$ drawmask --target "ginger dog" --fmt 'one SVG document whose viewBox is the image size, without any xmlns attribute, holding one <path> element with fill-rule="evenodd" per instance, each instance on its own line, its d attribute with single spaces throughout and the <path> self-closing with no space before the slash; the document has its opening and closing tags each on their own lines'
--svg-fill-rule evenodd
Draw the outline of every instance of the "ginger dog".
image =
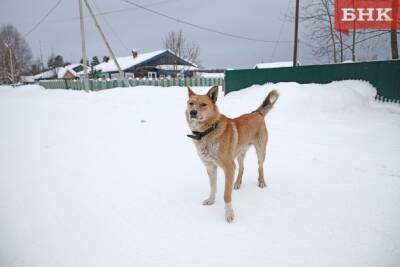
<svg viewBox="0 0 400 267">
<path fill-rule="evenodd" d="M 217 165 L 223 169 L 225 176 L 225 188 L 224 192 L 225 210 L 225 220 L 230 223 L 234 220 L 234 212 L 231 203 L 232 188 L 239 189 L 242 182 L 243 170 L 243 163 L 246 152 L 251 145 L 254 145 L 258 158 L 258 186 L 263 189 L 266 185 L 263 169 L 263 165 L 265 158 L 266 146 L 268 139 L 268 134 L 264 119 L 265 115 L 270 111 L 280 95 L 276 90 L 271 91 L 258 109 L 251 113 L 247 114 L 231 119 L 220 113 L 216 104 L 218 93 L 218 86 L 213 86 L 206 95 L 196 95 L 188 86 L 188 94 L 189 98 L 187 102 L 186 117 L 189 127 L 193 133 L 187 137 L 192 138 L 200 158 L 206 167 L 209 178 L 210 186 L 211 190 L 208 198 L 204 200 L 203 205 L 211 205 L 215 202 L 215 198 L 217 187 Z M 239 169 L 235 184 L 234 179 L 236 166 L 235 159 L 238 161 Z"/>
</svg>

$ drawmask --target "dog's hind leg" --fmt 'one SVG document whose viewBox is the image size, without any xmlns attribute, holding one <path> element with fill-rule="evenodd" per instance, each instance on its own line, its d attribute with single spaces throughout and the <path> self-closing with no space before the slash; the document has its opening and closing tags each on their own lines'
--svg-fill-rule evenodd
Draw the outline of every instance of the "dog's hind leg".
<svg viewBox="0 0 400 267">
<path fill-rule="evenodd" d="M 236 189 L 236 190 L 240 188 L 242 181 L 243 174 L 244 168 L 244 159 L 246 154 L 246 150 L 239 155 L 237 159 L 238 161 L 238 168 L 239 166 L 238 174 L 236 180 L 234 184 L 234 189 Z"/>
<path fill-rule="evenodd" d="M 203 201 L 203 205 L 210 205 L 214 204 L 215 200 L 216 193 L 217 189 L 217 167 L 216 165 L 211 163 L 207 163 L 206 165 L 207 171 L 209 177 L 210 189 L 210 193 L 209 197 L 205 200 Z"/>
<path fill-rule="evenodd" d="M 256 151 L 258 159 L 258 171 L 259 175 L 258 176 L 258 185 L 261 189 L 262 188 L 266 187 L 266 184 L 264 176 L 263 165 L 265 160 L 266 150 L 266 146 L 268 137 L 267 136 L 267 132 L 265 131 L 260 134 L 258 139 L 257 140 L 254 144 Z"/>
</svg>

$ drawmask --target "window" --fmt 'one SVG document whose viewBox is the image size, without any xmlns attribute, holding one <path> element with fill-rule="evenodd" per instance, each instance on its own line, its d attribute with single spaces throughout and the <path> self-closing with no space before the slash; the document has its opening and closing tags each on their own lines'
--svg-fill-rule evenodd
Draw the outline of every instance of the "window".
<svg viewBox="0 0 400 267">
<path fill-rule="evenodd" d="M 151 79 L 157 79 L 157 72 L 148 72 L 148 78 Z"/>
</svg>

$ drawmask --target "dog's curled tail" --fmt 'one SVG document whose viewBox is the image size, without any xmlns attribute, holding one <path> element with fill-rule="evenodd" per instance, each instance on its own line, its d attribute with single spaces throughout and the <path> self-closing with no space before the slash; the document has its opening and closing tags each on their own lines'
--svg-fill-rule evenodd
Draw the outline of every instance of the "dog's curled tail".
<svg viewBox="0 0 400 267">
<path fill-rule="evenodd" d="M 275 103 L 279 97 L 279 95 L 278 91 L 274 90 L 272 90 L 267 96 L 261 105 L 256 111 L 260 113 L 264 116 L 272 109 Z"/>
</svg>

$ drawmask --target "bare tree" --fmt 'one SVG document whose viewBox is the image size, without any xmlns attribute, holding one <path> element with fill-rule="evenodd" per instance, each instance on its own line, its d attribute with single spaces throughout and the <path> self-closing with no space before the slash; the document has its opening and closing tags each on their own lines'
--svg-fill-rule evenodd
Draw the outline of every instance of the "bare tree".
<svg viewBox="0 0 400 267">
<path fill-rule="evenodd" d="M 186 45 L 185 54 L 184 58 L 188 59 L 189 61 L 194 63 L 199 66 L 201 65 L 201 62 L 199 58 L 200 56 L 200 48 L 198 44 L 191 42 Z"/>
<path fill-rule="evenodd" d="M 306 25 L 307 30 L 306 33 L 308 41 L 307 45 L 311 47 L 314 55 L 318 58 L 324 58 L 329 62 L 343 62 L 346 58 L 346 51 L 349 47 L 353 53 L 352 58 L 355 58 L 355 49 L 354 44 L 351 44 L 350 39 L 355 39 L 355 32 L 352 34 L 354 38 L 349 38 L 349 36 L 335 30 L 334 19 L 334 0 L 313 0 L 303 6 L 300 18 Z"/>
<path fill-rule="evenodd" d="M 170 50 L 179 56 L 199 66 L 201 62 L 200 61 L 200 46 L 196 43 L 192 42 L 188 42 L 182 31 L 183 30 L 175 31 L 171 30 L 166 36 L 164 40 L 164 48 Z"/>
<path fill-rule="evenodd" d="M 45 69 L 43 64 L 40 58 L 36 58 L 30 66 L 29 73 L 31 75 L 35 75 L 41 73 Z"/>
<path fill-rule="evenodd" d="M 14 26 L 9 24 L 5 24 L 0 26 L 0 76 L 1 82 L 6 83 L 18 82 L 21 75 L 29 73 L 30 66 L 30 62 L 32 58 L 31 50 L 28 44 L 18 31 Z"/>
<path fill-rule="evenodd" d="M 62 55 L 55 55 L 52 53 L 49 57 L 47 64 L 48 68 L 52 69 L 62 67 L 64 66 L 64 60 Z"/>
<path fill-rule="evenodd" d="M 357 31 L 354 27 L 351 31 L 346 32 L 336 31 L 334 23 L 334 0 L 312 0 L 303 5 L 301 19 L 305 24 L 307 40 L 307 45 L 311 47 L 313 54 L 319 59 L 324 59 L 329 62 L 342 62 L 350 59 L 355 62 L 359 58 L 366 60 L 377 59 L 378 55 L 375 53 L 367 53 L 364 51 L 371 51 L 373 47 L 377 50 L 382 46 L 383 42 L 387 42 L 387 38 L 382 38 L 386 36 L 392 31 L 384 30 L 361 30 Z M 397 33 L 394 29 L 391 40 L 392 55 L 396 55 L 397 47 Z"/>
</svg>

